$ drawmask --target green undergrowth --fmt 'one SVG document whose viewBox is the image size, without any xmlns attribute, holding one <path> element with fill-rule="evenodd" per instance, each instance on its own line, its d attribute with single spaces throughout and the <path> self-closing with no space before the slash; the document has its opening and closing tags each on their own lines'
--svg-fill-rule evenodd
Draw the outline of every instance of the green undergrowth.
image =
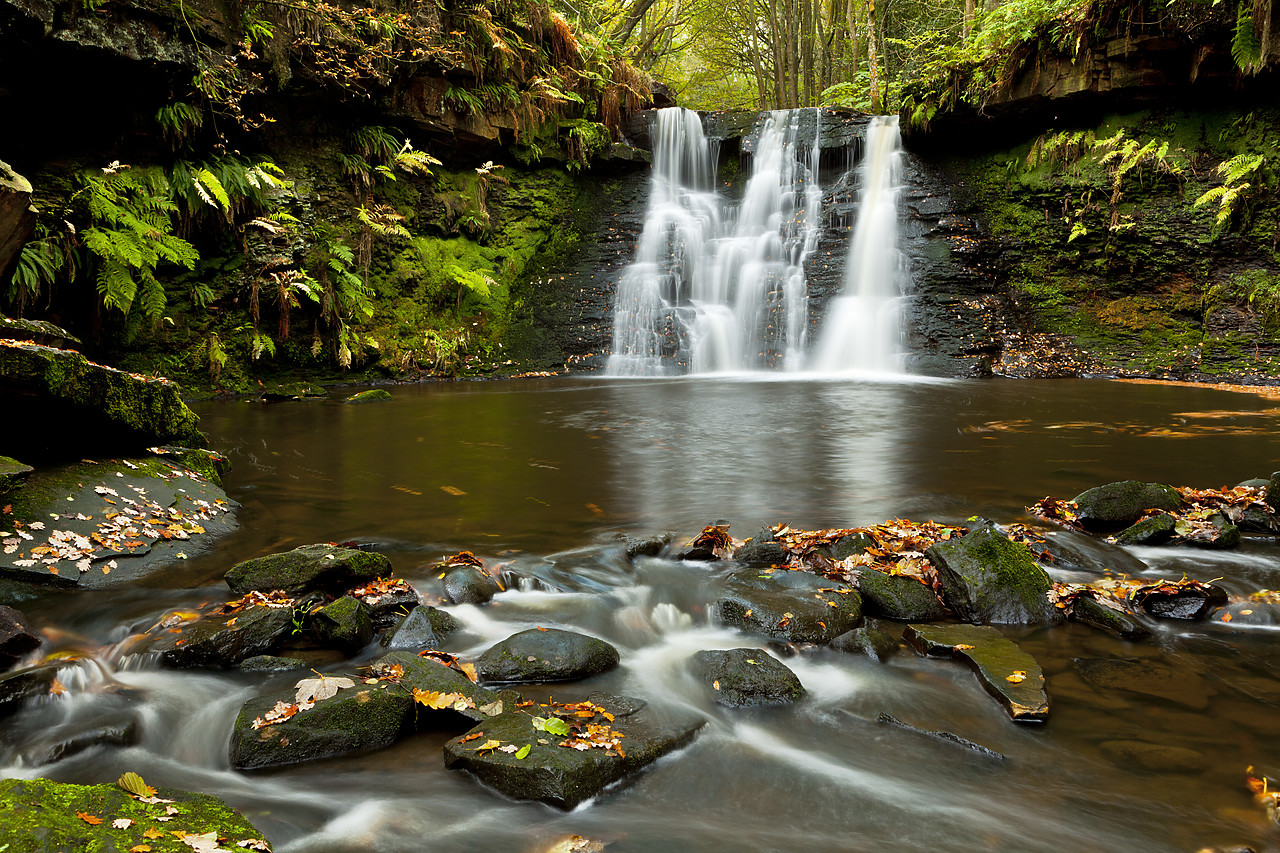
<svg viewBox="0 0 1280 853">
<path fill-rule="evenodd" d="M 1280 368 L 1280 206 L 1275 169 L 1280 165 L 1280 116 L 1274 111 L 1224 112 L 1146 112 L 1111 117 L 1096 126 L 1049 131 L 1018 146 L 951 163 L 950 168 L 965 184 L 973 210 L 1001 245 L 1001 273 L 1014 314 L 1033 331 L 1070 336 L 1098 368 L 1117 372 L 1257 376 Z M 1241 181 L 1223 165 L 1257 164 Z M 1223 187 L 1238 189 L 1227 211 L 1222 206 Z"/>
</svg>

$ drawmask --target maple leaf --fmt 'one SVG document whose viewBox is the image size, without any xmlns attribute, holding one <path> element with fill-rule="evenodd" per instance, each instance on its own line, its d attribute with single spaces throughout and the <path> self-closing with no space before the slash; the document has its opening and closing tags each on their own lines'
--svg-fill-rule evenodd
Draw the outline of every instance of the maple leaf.
<svg viewBox="0 0 1280 853">
<path fill-rule="evenodd" d="M 297 691 L 295 699 L 301 711 L 313 707 L 315 703 L 336 695 L 340 689 L 354 687 L 354 681 L 347 677 L 319 675 L 317 678 L 303 679 L 296 684 Z"/>
<path fill-rule="evenodd" d="M 112 827 L 119 830 L 128 829 L 134 822 L 133 820 L 126 818 L 120 818 L 112 821 Z"/>
</svg>

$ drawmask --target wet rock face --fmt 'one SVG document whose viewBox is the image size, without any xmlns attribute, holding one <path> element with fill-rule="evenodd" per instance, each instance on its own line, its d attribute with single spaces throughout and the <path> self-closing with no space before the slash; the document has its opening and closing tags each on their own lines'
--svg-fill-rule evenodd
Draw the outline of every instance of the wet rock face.
<svg viewBox="0 0 1280 853">
<path fill-rule="evenodd" d="M 1163 589 L 1158 587 L 1154 589 L 1142 588 L 1133 593 L 1134 604 L 1150 615 L 1159 618 L 1192 620 L 1204 618 L 1216 608 L 1227 603 L 1228 597 L 1224 590 L 1211 584 L 1204 587 L 1181 588 L 1175 591 Z"/>
<path fill-rule="evenodd" d="M 621 659 L 617 649 L 604 641 L 583 634 L 555 629 L 539 629 L 535 628 L 515 634 L 484 652 L 476 661 L 477 672 L 485 682 L 529 683 L 573 680 L 601 673 L 616 667 Z"/>
<path fill-rule="evenodd" d="M 837 636 L 857 627 L 861 619 L 862 602 L 858 592 L 848 585 L 834 582 L 803 571 L 752 569 L 735 573 L 729 577 L 724 595 L 716 602 L 715 611 L 722 622 L 777 639 L 798 642 L 826 644 Z"/>
<path fill-rule="evenodd" d="M 1048 718 L 1049 707 L 1042 670 L 1034 659 L 993 627 L 970 625 L 909 625 L 903 637 L 921 653 L 933 657 L 951 658 L 964 662 L 974 671 L 983 687 L 1000 703 L 1015 722 L 1041 723 Z"/>
<path fill-rule="evenodd" d="M 291 551 L 252 559 L 236 565 L 223 576 L 232 592 L 238 594 L 254 591 L 282 590 L 291 594 L 316 590 L 341 591 L 352 588 L 362 582 L 390 575 L 390 562 L 384 555 L 324 544 L 301 546 Z"/>
<path fill-rule="evenodd" d="M 958 617 L 967 621 L 998 624 L 1050 624 L 1061 621 L 1062 616 L 1046 598 L 1051 586 L 1049 578 L 1024 545 L 1012 541 L 989 525 L 975 529 L 960 539 L 939 542 L 926 551 L 926 555 L 937 569 L 945 600 Z"/>
<path fill-rule="evenodd" d="M 21 612 L 4 605 L 0 605 L 0 670 L 7 669 L 16 663 L 23 656 L 39 647 L 40 639 L 30 631 L 25 617 Z"/>
<path fill-rule="evenodd" d="M 423 605 L 415 608 L 393 628 L 383 635 L 382 644 L 389 649 L 396 650 L 402 649 L 409 650 L 439 649 L 443 640 L 461 628 L 462 624 L 449 613 L 434 607 Z"/>
<path fill-rule="evenodd" d="M 854 654 L 862 654 L 881 663 L 885 662 L 899 651 L 899 641 L 893 636 L 879 629 L 867 626 L 863 626 L 834 638 L 828 646 L 834 650 Z"/>
<path fill-rule="evenodd" d="M 483 569 L 476 566 L 465 565 L 449 568 L 443 580 L 444 592 L 449 601 L 455 604 L 484 604 L 491 600 L 500 590 L 496 582 Z"/>
<path fill-rule="evenodd" d="M 63 661 L 47 664 L 43 664 L 0 675 L 0 718 L 15 711 L 28 699 L 48 696 L 60 672 L 73 666 L 70 662 Z"/>
<path fill-rule="evenodd" d="M 1090 489 L 1074 498 L 1079 520 L 1086 529 L 1098 531 L 1112 530 L 1134 524 L 1149 508 L 1170 511 L 1181 508 L 1181 496 L 1169 485 L 1128 480 L 1112 483 Z"/>
<path fill-rule="evenodd" d="M 1175 534 L 1176 519 L 1167 513 L 1160 513 L 1137 523 L 1123 530 L 1114 536 L 1117 544 L 1138 546 L 1147 545 L 1155 546 L 1168 542 Z"/>
<path fill-rule="evenodd" d="M 1150 631 L 1131 617 L 1103 605 L 1093 598 L 1082 594 L 1072 601 L 1069 618 L 1127 640 L 1136 641 L 1144 639 L 1150 635 Z"/>
<path fill-rule="evenodd" d="M 8 281 L 22 247 L 33 234 L 36 222 L 36 213 L 31 204 L 32 186 L 27 180 L 17 173 L 6 163 L 0 160 L 0 281 Z"/>
<path fill-rule="evenodd" d="M 922 622 L 946 618 L 948 611 L 931 589 L 914 578 L 902 576 L 893 576 L 868 567 L 860 572 L 857 582 L 859 591 L 864 601 L 864 609 L 868 614 L 900 621 Z"/>
<path fill-rule="evenodd" d="M 275 649 L 289 634 L 294 613 L 291 607 L 252 606 L 234 615 L 212 613 L 193 622 L 171 625 L 164 619 L 140 639 L 129 651 L 133 654 L 155 653 L 162 665 L 177 668 L 228 668 L 247 658 L 263 655 Z"/>
<path fill-rule="evenodd" d="M 358 651 L 372 640 L 374 632 L 372 621 L 368 609 L 357 599 L 348 595 L 340 598 L 311 612 L 310 617 L 311 625 L 322 644 L 351 653 Z"/>
<path fill-rule="evenodd" d="M 513 710 L 486 720 L 471 732 L 445 744 L 445 766 L 471 772 L 484 784 L 514 799 L 540 801 L 564 809 L 571 809 L 602 792 L 608 786 L 649 765 L 658 758 L 690 742 L 705 721 L 688 717 L 673 719 L 653 713 L 642 700 L 593 694 L 589 700 L 608 711 L 614 718 L 608 724 L 619 736 L 620 750 L 596 748 L 578 749 L 560 745 L 567 742 L 565 738 L 536 727 L 534 715 Z M 507 752 L 495 747 L 483 748 L 488 741 L 517 748 Z"/>
<path fill-rule="evenodd" d="M 690 671 L 706 686 L 714 702 L 731 707 L 785 704 L 797 702 L 804 696 L 805 691 L 798 678 L 791 670 L 761 649 L 742 648 L 729 650 L 705 650 L 695 653 L 689 660 Z"/>
</svg>

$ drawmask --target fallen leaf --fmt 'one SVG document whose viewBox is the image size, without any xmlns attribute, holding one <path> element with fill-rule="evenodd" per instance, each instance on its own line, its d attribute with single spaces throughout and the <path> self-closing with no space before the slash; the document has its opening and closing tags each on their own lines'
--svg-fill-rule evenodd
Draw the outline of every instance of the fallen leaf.
<svg viewBox="0 0 1280 853">
<path fill-rule="evenodd" d="M 491 751 L 501 746 L 502 741 L 495 739 L 489 739 L 479 746 L 475 748 L 475 752 L 487 751 Z"/>
<path fill-rule="evenodd" d="M 712 685 L 715 690 L 719 691 L 720 689 L 720 684 L 719 680 L 715 680 Z"/>
<path fill-rule="evenodd" d="M 1012 675 L 1006 676 L 1006 680 L 1012 683 L 1020 683 L 1026 679 L 1026 671 L 1015 671 Z"/>
<path fill-rule="evenodd" d="M 53 680 L 49 690 L 49 695 L 64 695 L 67 691 L 66 687 L 55 677 Z"/>
<path fill-rule="evenodd" d="M 87 824 L 95 826 L 102 823 L 103 819 L 99 817 L 79 811 L 77 811 L 76 816 Z"/>
<path fill-rule="evenodd" d="M 134 822 L 133 820 L 126 818 L 120 818 L 112 821 L 112 827 L 119 830 L 128 829 Z"/>
<path fill-rule="evenodd" d="M 147 839 L 155 839 L 163 837 L 166 833 L 155 827 L 151 827 L 143 833 L 143 837 Z"/>
<path fill-rule="evenodd" d="M 153 797 L 156 793 L 156 789 L 147 785 L 144 781 L 137 773 L 131 772 L 126 772 L 118 779 L 116 784 L 122 789 L 139 797 Z"/>
<path fill-rule="evenodd" d="M 517 751 L 515 752 L 514 757 L 517 759 L 525 759 L 531 750 L 531 744 L 526 744 Z"/>
<path fill-rule="evenodd" d="M 340 689 L 354 687 L 354 681 L 347 677 L 319 675 L 317 678 L 303 679 L 296 684 L 297 692 L 294 699 L 302 710 L 308 709 L 318 702 L 336 695 Z"/>
</svg>

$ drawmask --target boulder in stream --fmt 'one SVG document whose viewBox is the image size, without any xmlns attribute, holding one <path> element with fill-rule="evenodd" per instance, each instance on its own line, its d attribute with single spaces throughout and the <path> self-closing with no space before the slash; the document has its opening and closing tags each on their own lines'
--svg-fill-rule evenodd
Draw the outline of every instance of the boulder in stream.
<svg viewBox="0 0 1280 853">
<path fill-rule="evenodd" d="M 361 581 L 373 580 L 391 574 L 390 562 L 385 555 L 322 543 L 303 546 L 290 551 L 254 558 L 235 565 L 223 576 L 233 593 L 241 594 L 253 591 L 267 592 L 279 589 L 290 594 L 319 590 L 339 593 L 358 585 Z"/>
<path fill-rule="evenodd" d="M 853 654 L 862 654 L 876 661 L 883 663 L 899 651 L 899 640 L 892 635 L 872 626 L 862 626 L 839 636 L 833 639 L 829 645 L 832 650 Z"/>
<path fill-rule="evenodd" d="M 624 537 L 623 542 L 624 553 L 629 561 L 641 556 L 650 557 L 658 557 L 671 541 L 671 535 L 665 533 L 643 537 Z"/>
<path fill-rule="evenodd" d="M 162 665 L 175 668 L 229 668 L 248 658 L 265 654 L 280 645 L 289 634 L 293 625 L 294 610 L 290 603 L 260 603 L 246 601 L 231 603 L 203 614 L 171 612 L 132 643 L 127 650 L 129 654 L 156 654 Z"/>
<path fill-rule="evenodd" d="M 443 581 L 444 594 L 452 604 L 485 604 L 501 591 L 497 583 L 482 567 L 474 565 L 456 565 L 447 569 Z"/>
<path fill-rule="evenodd" d="M 735 550 L 733 554 L 734 560 L 753 568 L 781 567 L 789 563 L 791 556 L 787 549 L 775 540 L 773 533 L 769 528 L 764 528 L 754 537 Z"/>
<path fill-rule="evenodd" d="M 484 784 L 516 800 L 535 800 L 568 810 L 599 794 L 607 787 L 691 741 L 705 721 L 685 716 L 672 716 L 651 709 L 644 701 L 593 693 L 585 704 L 535 706 L 530 709 L 511 710 L 483 722 L 470 732 L 447 743 L 444 750 L 446 768 L 470 771 Z M 593 716 L 581 716 L 589 710 L 597 710 Z"/>
<path fill-rule="evenodd" d="M 864 603 L 864 610 L 868 614 L 899 621 L 924 622 L 946 618 L 950 614 L 932 589 L 913 577 L 893 575 L 868 567 L 860 570 L 857 580 L 858 589 Z"/>
<path fill-rule="evenodd" d="M 1115 542 L 1120 545 L 1137 546 L 1152 546 L 1165 544 L 1175 536 L 1176 518 L 1168 513 L 1161 512 L 1124 529 L 1114 536 Z"/>
<path fill-rule="evenodd" d="M 1043 673 L 1037 661 L 991 626 L 929 624 L 908 626 L 903 637 L 924 655 L 961 660 L 974 671 L 983 687 L 998 701 L 1015 722 L 1039 723 L 1048 719 L 1049 707 Z"/>
<path fill-rule="evenodd" d="M 1087 490 L 1074 498 L 1078 520 L 1087 529 L 1093 531 L 1109 531 L 1132 525 L 1151 509 L 1174 511 L 1180 509 L 1182 501 L 1178 492 L 1170 485 L 1129 480 L 1103 485 Z"/>
<path fill-rule="evenodd" d="M 806 691 L 793 671 L 761 649 L 740 648 L 729 650 L 702 650 L 691 656 L 689 663 L 692 674 L 708 688 L 712 699 L 718 704 L 734 707 L 789 704 L 801 701 Z"/>
<path fill-rule="evenodd" d="M 605 641 L 584 634 L 556 629 L 534 628 L 514 634 L 482 653 L 476 661 L 477 672 L 484 682 L 531 683 L 574 680 L 598 674 L 616 667 L 621 659 L 617 649 Z"/>
<path fill-rule="evenodd" d="M 823 578 L 805 571 L 781 569 L 751 569 L 730 574 L 724 593 L 715 605 L 715 611 L 722 622 L 786 641 L 826 644 L 837 636 L 857 627 L 861 619 L 861 597 L 853 587 Z"/>
<path fill-rule="evenodd" d="M 355 597 L 346 595 L 311 611 L 309 615 L 309 621 L 312 629 L 322 644 L 349 653 L 357 652 L 372 640 L 374 632 L 373 624 L 367 608 Z"/>
<path fill-rule="evenodd" d="M 1138 588 L 1130 596 L 1135 606 L 1148 614 L 1157 618 L 1195 620 L 1205 618 L 1216 608 L 1226 604 L 1229 598 L 1223 589 L 1214 585 L 1195 582 L 1180 581 L 1176 582 L 1159 582 Z"/>
<path fill-rule="evenodd" d="M 5 605 L 0 605 L 0 670 L 8 669 L 24 656 L 39 647 L 41 640 L 28 629 L 26 618 L 21 612 Z"/>
<path fill-rule="evenodd" d="M 156 853 L 191 853 L 195 850 L 242 850 L 253 844 L 256 850 L 271 850 L 262 833 L 237 811 L 210 795 L 160 787 L 157 802 L 145 802 L 115 784 L 79 785 L 36 779 L 0 779 L 0 849 L 13 853 L 35 853 L 39 851 L 112 851 L 147 850 Z M 86 814 L 98 822 L 84 819 Z"/>
<path fill-rule="evenodd" d="M 383 635 L 381 643 L 390 650 L 408 650 L 439 649 L 444 639 L 462 628 L 462 623 L 446 611 L 427 605 L 421 605 L 410 611 L 398 624 Z"/>
<path fill-rule="evenodd" d="M 973 623 L 1016 624 L 1051 624 L 1061 621 L 1062 615 L 1047 599 L 1052 584 L 1047 574 L 1037 563 L 1027 547 L 1011 540 L 988 524 L 974 529 L 961 538 L 941 541 L 927 549 L 926 555 L 936 568 L 944 599 L 959 618 Z"/>
<path fill-rule="evenodd" d="M 363 404 L 377 402 L 387 400 L 392 398 L 391 393 L 384 389 L 376 388 L 378 389 L 370 389 L 356 393 L 346 398 L 344 402 L 348 404 Z"/>
</svg>

